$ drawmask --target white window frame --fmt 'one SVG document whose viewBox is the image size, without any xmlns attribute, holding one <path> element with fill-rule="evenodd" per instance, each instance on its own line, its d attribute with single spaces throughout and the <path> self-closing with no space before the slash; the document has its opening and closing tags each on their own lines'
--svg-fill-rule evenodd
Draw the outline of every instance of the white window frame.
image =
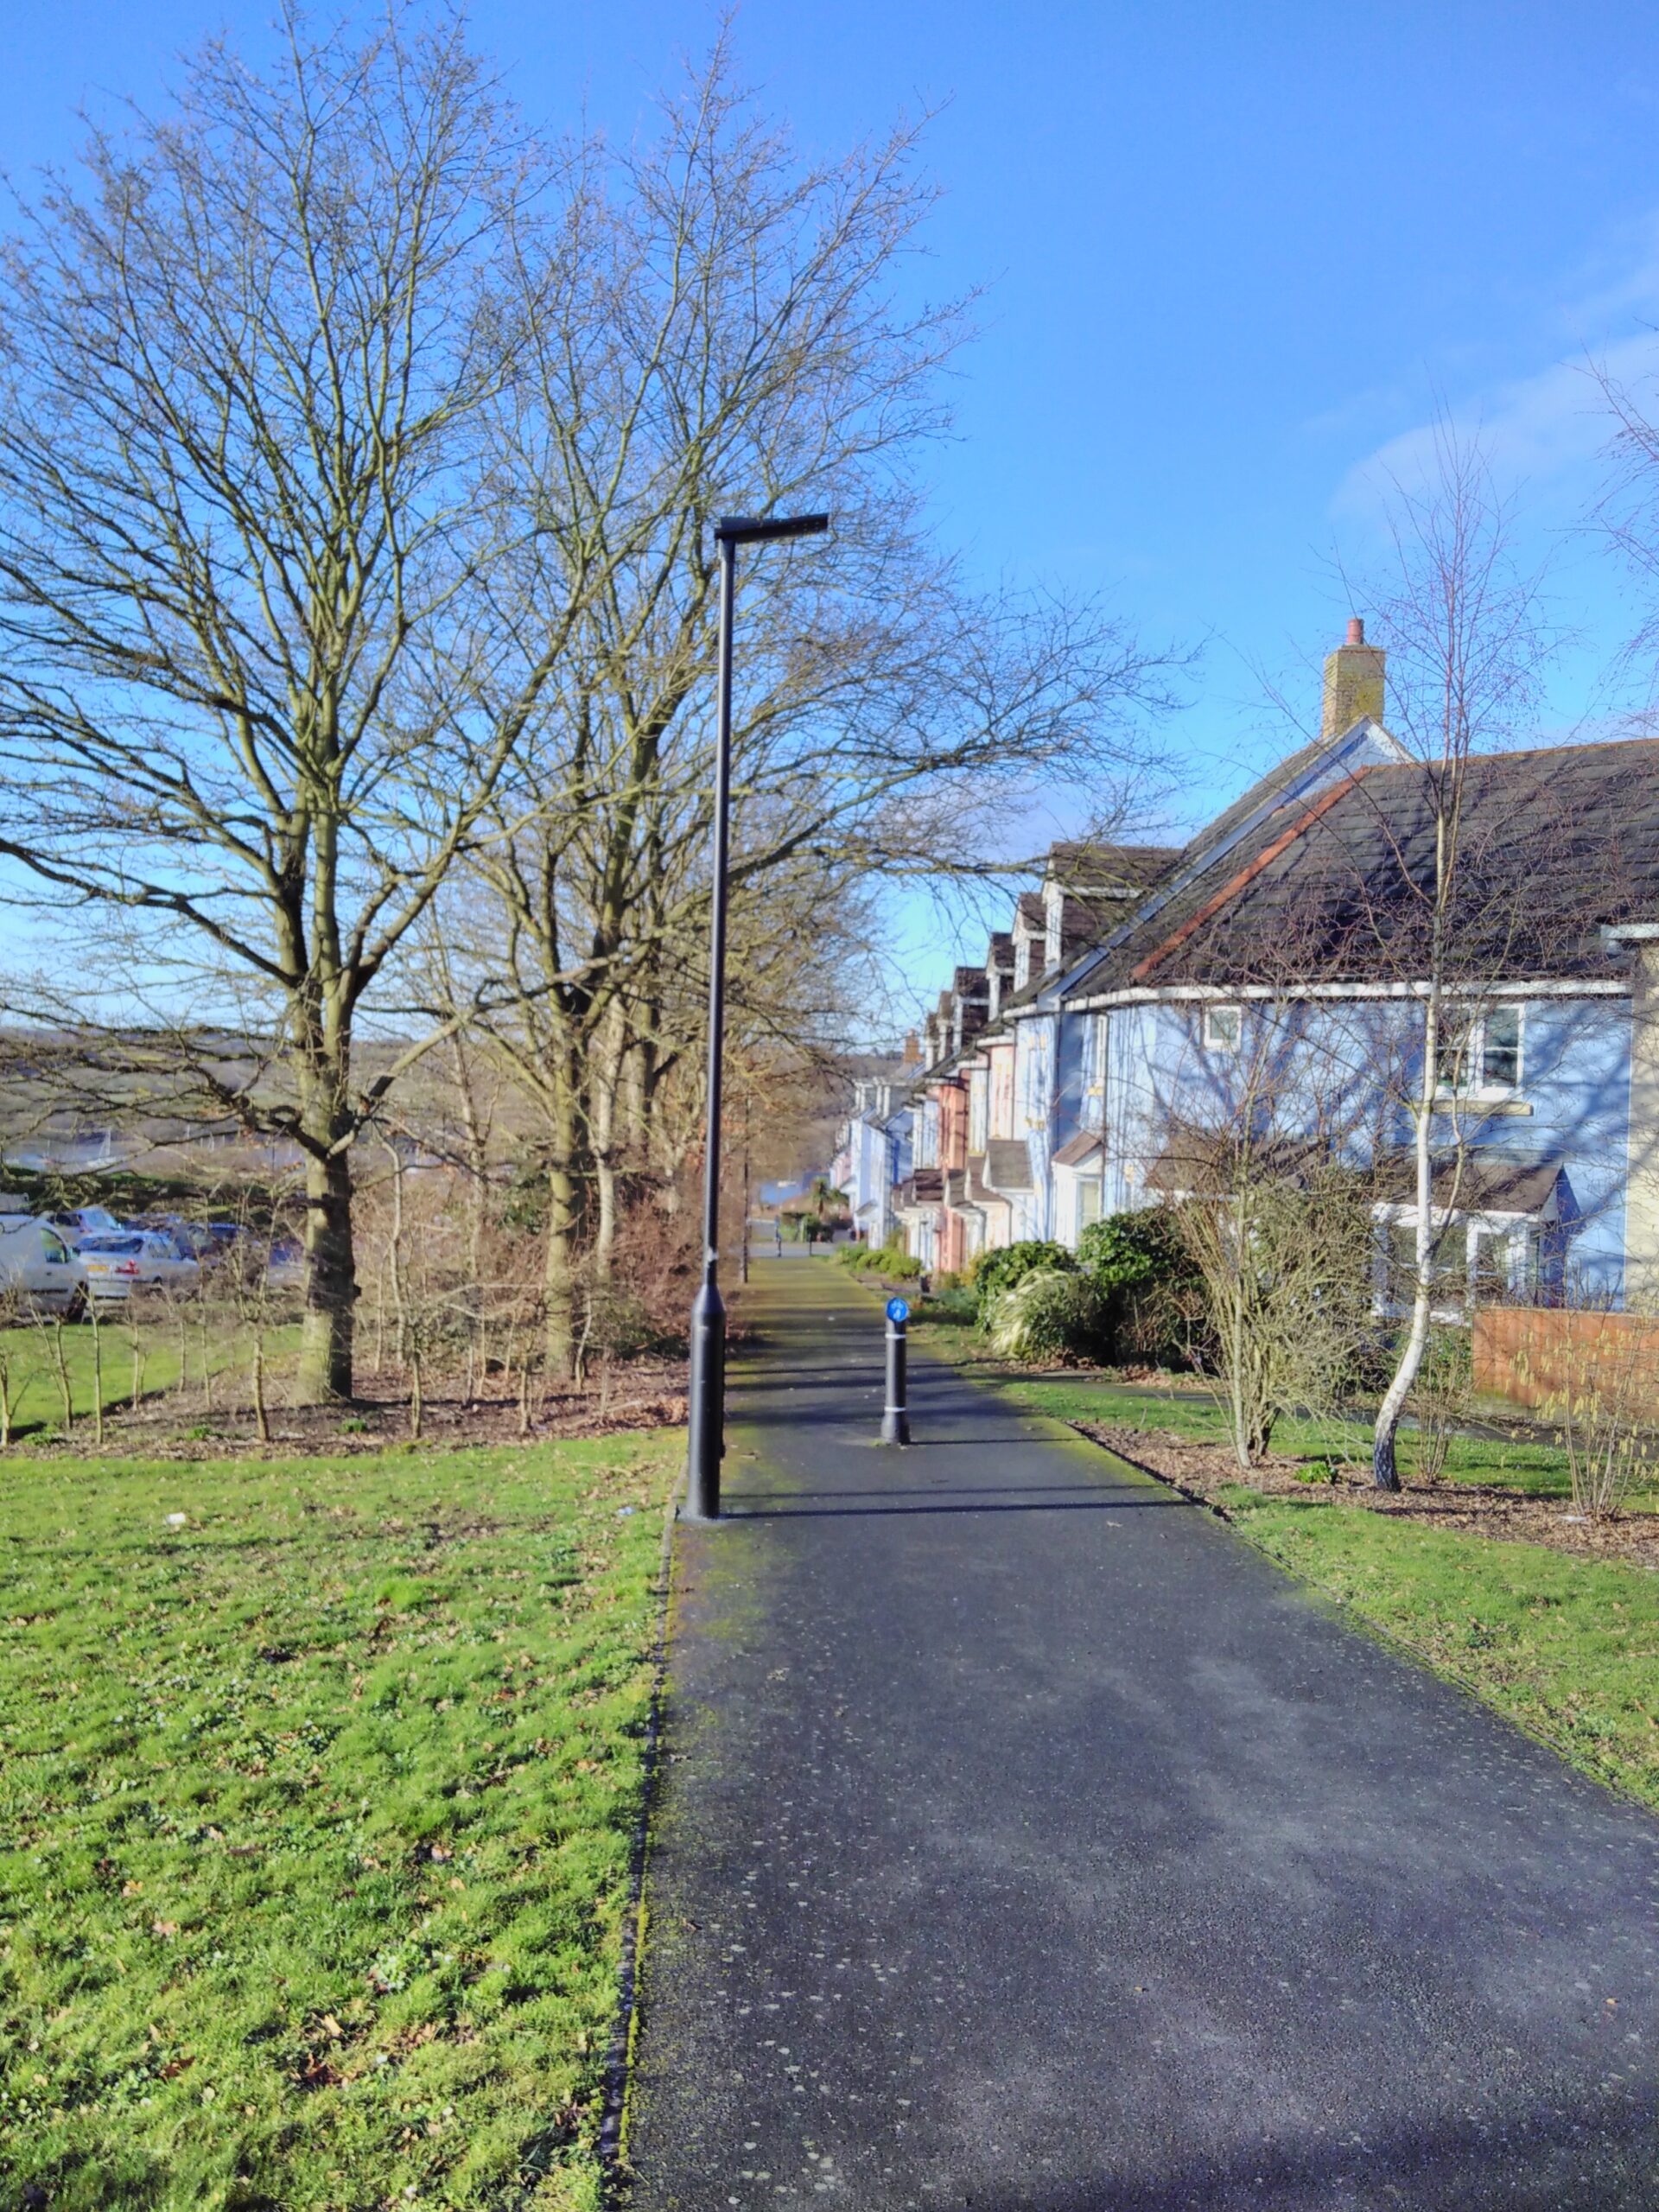
<svg viewBox="0 0 1659 2212">
<path fill-rule="evenodd" d="M 1203 1009 L 1200 1031 L 1201 1044 L 1205 1051 L 1237 1052 L 1242 1040 L 1243 1007 L 1236 1002 L 1205 1004 Z M 1230 1017 L 1231 1036 L 1217 1033 L 1218 1018 Z"/>
<path fill-rule="evenodd" d="M 1091 1189 L 1095 1194 L 1095 1211 L 1092 1221 L 1097 1222 L 1103 1217 L 1103 1179 L 1100 1170 L 1100 1164 L 1097 1160 L 1094 1173 L 1077 1173 L 1073 1213 L 1076 1239 L 1079 1240 L 1084 1230 L 1092 1224 L 1085 1216 L 1085 1192 Z"/>
<path fill-rule="evenodd" d="M 1523 1090 L 1526 1074 L 1526 1001 L 1501 1001 L 1482 1010 L 1471 1024 L 1465 1044 L 1462 1080 L 1455 1086 L 1441 1081 L 1437 1071 L 1435 1097 L 1440 1101 L 1506 1101 L 1518 1096 Z M 1512 1082 L 1495 1084 L 1485 1080 L 1487 1026 L 1492 1014 L 1513 1014 L 1516 1024 L 1516 1073 Z M 1473 1071 L 1479 1071 L 1477 1079 L 1470 1080 Z"/>
<path fill-rule="evenodd" d="M 1469 1323 L 1473 1301 L 1478 1247 L 1482 1239 L 1503 1239 L 1506 1248 L 1506 1274 L 1510 1295 L 1525 1294 L 1529 1264 L 1536 1262 L 1535 1246 L 1546 1225 L 1545 1217 L 1499 1211 L 1472 1211 L 1455 1208 L 1442 1231 L 1442 1265 L 1450 1245 L 1451 1258 L 1446 1290 L 1460 1284 L 1459 1294 L 1431 1306 L 1432 1320 L 1461 1325 Z M 1373 1217 L 1383 1230 L 1372 1307 L 1379 1316 L 1402 1317 L 1409 1306 L 1390 1299 L 1389 1275 L 1395 1234 L 1416 1230 L 1417 1209 L 1414 1204 L 1382 1204 L 1373 1207 Z"/>
<path fill-rule="evenodd" d="M 974 1069 L 969 1074 L 968 1151 L 972 1155 L 983 1155 L 988 1136 L 990 1077 L 988 1069 Z"/>
</svg>

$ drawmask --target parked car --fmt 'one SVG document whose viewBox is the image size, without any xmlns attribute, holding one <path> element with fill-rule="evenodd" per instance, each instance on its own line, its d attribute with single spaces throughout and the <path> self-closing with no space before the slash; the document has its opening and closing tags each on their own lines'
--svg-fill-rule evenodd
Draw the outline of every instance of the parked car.
<svg viewBox="0 0 1659 2212">
<path fill-rule="evenodd" d="M 201 1265 L 194 1256 L 183 1253 L 173 1237 L 156 1230 L 130 1230 L 120 1235 L 86 1238 L 79 1255 L 85 1267 L 88 1295 L 99 1304 L 127 1299 L 133 1292 L 151 1289 L 190 1290 L 200 1280 Z"/>
<path fill-rule="evenodd" d="M 86 1267 L 49 1218 L 0 1213 L 0 1293 L 12 1294 L 24 1307 L 75 1317 L 85 1309 L 88 1279 Z"/>
<path fill-rule="evenodd" d="M 265 1273 L 266 1287 L 274 1290 L 296 1288 L 303 1285 L 305 1274 L 304 1249 L 299 1240 L 290 1237 L 281 1237 L 273 1242 Z"/>
<path fill-rule="evenodd" d="M 237 1224 L 190 1219 L 174 1213 L 149 1213 L 136 1217 L 127 1228 L 156 1232 L 170 1238 L 185 1255 L 195 1258 L 207 1264 L 222 1257 L 233 1246 L 240 1232 Z"/>
<path fill-rule="evenodd" d="M 86 1236 L 101 1236 L 121 1232 L 126 1226 L 104 1207 L 93 1206 L 58 1210 L 48 1217 L 51 1224 L 73 1249 L 78 1249 Z"/>
</svg>

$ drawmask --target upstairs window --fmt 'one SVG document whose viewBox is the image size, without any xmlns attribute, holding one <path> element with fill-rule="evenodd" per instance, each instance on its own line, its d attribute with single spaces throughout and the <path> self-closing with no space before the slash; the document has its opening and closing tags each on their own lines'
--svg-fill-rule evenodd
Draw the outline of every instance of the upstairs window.
<svg viewBox="0 0 1659 2212">
<path fill-rule="evenodd" d="M 1519 1005 L 1495 1007 L 1484 1017 L 1481 1065 L 1483 1083 L 1485 1088 L 1515 1089 L 1520 1081 L 1521 1066 L 1522 1015 Z"/>
<path fill-rule="evenodd" d="M 1519 1087 L 1522 1069 L 1523 1009 L 1519 1003 L 1491 1007 L 1460 1027 L 1452 1025 L 1443 1032 L 1437 1047 L 1437 1087 L 1441 1093 L 1478 1096 L 1511 1093 Z"/>
<path fill-rule="evenodd" d="M 1202 1037 L 1204 1046 L 1209 1051 L 1235 1051 L 1239 1045 L 1242 1029 L 1241 1008 L 1236 1005 L 1211 1005 L 1205 1007 L 1203 1014 Z"/>
</svg>

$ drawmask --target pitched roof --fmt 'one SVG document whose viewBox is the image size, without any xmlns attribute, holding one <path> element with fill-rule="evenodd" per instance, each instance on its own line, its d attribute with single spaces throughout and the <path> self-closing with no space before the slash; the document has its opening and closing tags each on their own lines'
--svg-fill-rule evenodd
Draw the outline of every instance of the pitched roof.
<svg viewBox="0 0 1659 2212">
<path fill-rule="evenodd" d="M 1310 741 L 1274 766 L 1191 840 L 1183 858 L 1190 863 L 1226 840 L 1232 831 L 1261 810 L 1304 785 L 1322 769 L 1334 769 L 1341 755 L 1361 736 L 1368 734 L 1403 766 L 1407 760 L 1405 750 L 1378 724 L 1361 721 L 1333 740 L 1321 737 Z"/>
<path fill-rule="evenodd" d="M 1455 1205 L 1457 1211 L 1469 1213 L 1494 1212 L 1535 1217 L 1545 1212 L 1554 1196 L 1563 1164 L 1560 1157 L 1535 1155 L 1521 1159 L 1494 1157 L 1483 1148 L 1436 1159 L 1432 1164 L 1432 1203 L 1436 1205 Z M 1414 1154 L 1403 1149 L 1388 1154 L 1378 1164 L 1378 1194 L 1392 1204 L 1414 1205 L 1416 1192 Z"/>
<path fill-rule="evenodd" d="M 1022 1140 L 989 1140 L 987 1145 L 985 1181 L 1000 1192 L 1023 1192 L 1033 1189 L 1029 1149 Z"/>
<path fill-rule="evenodd" d="M 1421 976 L 1427 972 L 1428 912 L 1423 893 L 1433 884 L 1435 822 L 1432 771 L 1414 764 L 1365 767 L 1303 804 L 1296 800 L 1274 812 L 1252 836 L 1204 868 L 1084 978 L 1074 995 L 1084 996 L 1136 983 L 1273 986 L 1279 982 Z M 1462 795 L 1458 870 L 1450 928 L 1460 968 L 1485 978 L 1609 974 L 1597 925 L 1659 912 L 1659 740 L 1640 740 L 1479 757 L 1467 763 Z"/>
<path fill-rule="evenodd" d="M 1166 1197 L 1213 1196 L 1234 1188 L 1245 1164 L 1245 1150 L 1234 1132 L 1177 1127 L 1171 1128 L 1165 1148 L 1147 1173 L 1147 1186 Z M 1329 1156 L 1327 1148 L 1317 1140 L 1258 1141 L 1249 1148 L 1249 1176 L 1253 1181 L 1299 1180 Z"/>
<path fill-rule="evenodd" d="M 1067 892 L 1087 895 L 1146 888 L 1169 871 L 1180 858 L 1183 849 L 1178 846 L 1133 845 L 1106 842 L 1077 841 L 1058 842 L 1050 848 L 1045 868 L 1045 878 Z"/>
<path fill-rule="evenodd" d="M 1103 1149 L 1103 1141 L 1099 1132 L 1085 1130 L 1077 1132 L 1057 1150 L 1052 1156 L 1054 1165 L 1067 1167 L 1077 1166 L 1087 1160 L 1096 1152 Z"/>
</svg>

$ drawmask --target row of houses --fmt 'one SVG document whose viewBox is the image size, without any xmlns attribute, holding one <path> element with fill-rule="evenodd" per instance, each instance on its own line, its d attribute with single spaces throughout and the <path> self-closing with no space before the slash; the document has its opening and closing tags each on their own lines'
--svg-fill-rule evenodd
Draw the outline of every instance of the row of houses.
<svg viewBox="0 0 1659 2212">
<path fill-rule="evenodd" d="M 1465 1306 L 1465 1278 L 1522 1300 L 1554 1300 L 1569 1283 L 1612 1304 L 1659 1301 L 1659 1025 L 1651 1019 L 1659 958 L 1659 742 L 1637 740 L 1508 752 L 1469 760 L 1459 787 L 1458 870 L 1437 955 L 1433 911 L 1438 770 L 1414 759 L 1385 726 L 1386 658 L 1357 620 L 1325 664 L 1321 731 L 1181 847 L 1060 843 L 978 966 L 958 966 L 905 1066 L 860 1083 L 834 1169 L 864 1237 L 903 1243 L 929 1269 L 956 1269 L 981 1250 L 1032 1236 L 1072 1245 L 1092 1220 L 1202 1190 L 1221 1152 L 1243 1141 L 1338 1158 L 1372 1174 L 1381 1251 L 1415 1226 L 1412 1100 L 1421 1090 L 1431 977 L 1443 1013 L 1430 1120 L 1437 1205 L 1452 1214 L 1443 1252 L 1446 1312 Z"/>
</svg>

